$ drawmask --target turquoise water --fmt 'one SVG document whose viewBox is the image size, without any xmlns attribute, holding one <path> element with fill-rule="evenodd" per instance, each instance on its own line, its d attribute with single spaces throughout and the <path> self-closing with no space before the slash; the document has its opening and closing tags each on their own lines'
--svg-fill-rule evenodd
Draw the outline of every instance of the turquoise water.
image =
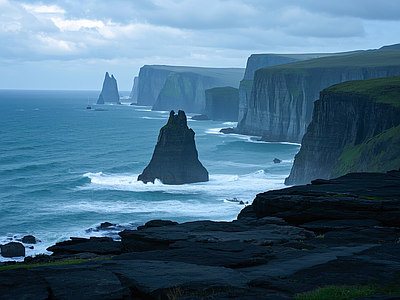
<svg viewBox="0 0 400 300">
<path fill-rule="evenodd" d="M 155 112 L 149 107 L 132 106 L 122 100 L 123 105 L 102 105 L 103 111 L 95 111 L 98 91 L 32 91 L 0 90 L 0 244 L 20 239 L 24 235 L 31 234 L 41 241 L 28 250 L 27 254 L 45 253 L 48 246 L 74 236 L 107 235 L 113 232 L 86 232 L 90 228 L 94 228 L 106 221 L 133 228 L 152 219 L 167 219 L 180 222 L 203 219 L 220 220 L 233 220 L 244 206 L 225 200 L 234 198 L 251 203 L 257 193 L 284 187 L 283 182 L 290 172 L 294 157 L 301 145 L 286 143 L 272 143 L 258 142 L 257 138 L 237 135 L 224 135 L 219 133 L 219 128 L 235 126 L 237 124 L 212 121 L 193 121 L 188 114 L 188 124 L 194 131 L 199 158 L 210 174 L 210 182 L 174 186 L 164 185 L 160 182 L 145 184 L 137 181 L 137 177 L 150 161 L 160 128 L 167 123 L 169 112 Z M 272 163 L 275 157 L 282 159 L 280 164 Z M 85 109 L 89 100 L 92 105 L 92 110 Z"/>
</svg>

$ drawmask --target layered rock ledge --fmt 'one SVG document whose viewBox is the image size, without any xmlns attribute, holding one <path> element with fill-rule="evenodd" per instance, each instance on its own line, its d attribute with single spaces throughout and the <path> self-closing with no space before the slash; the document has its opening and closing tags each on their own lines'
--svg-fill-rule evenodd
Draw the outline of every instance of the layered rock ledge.
<svg viewBox="0 0 400 300">
<path fill-rule="evenodd" d="M 288 188 L 259 194 L 251 205 L 242 210 L 237 220 L 230 222 L 198 221 L 179 224 L 173 221 L 153 220 L 135 230 L 120 231 L 121 241 L 116 241 L 107 238 L 73 239 L 52 246 L 53 255 L 26 259 L 25 267 L 28 263 L 58 261 L 74 258 L 90 259 L 79 264 L 43 266 L 0 271 L 0 299 L 122 299 L 261 299 L 293 299 L 295 295 L 329 285 L 375 285 L 392 288 L 394 295 L 389 296 L 379 295 L 364 299 L 398 299 L 400 295 L 399 279 L 400 275 L 400 170 L 384 174 L 372 173 L 350 174 L 334 180 L 318 180 L 309 185 Z"/>
</svg>

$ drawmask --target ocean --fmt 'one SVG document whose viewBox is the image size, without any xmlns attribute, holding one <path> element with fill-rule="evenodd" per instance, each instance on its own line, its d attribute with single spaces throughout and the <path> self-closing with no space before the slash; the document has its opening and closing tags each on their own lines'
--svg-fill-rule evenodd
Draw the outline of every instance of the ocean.
<svg viewBox="0 0 400 300">
<path fill-rule="evenodd" d="M 179 185 L 165 185 L 160 182 L 144 184 L 136 179 L 150 161 L 160 129 L 168 121 L 169 111 L 151 111 L 151 107 L 135 106 L 123 97 L 121 105 L 96 105 L 99 91 L 58 91 L 0 90 L 0 244 L 21 240 L 24 235 L 34 235 L 40 242 L 27 248 L 27 256 L 45 253 L 47 247 L 71 237 L 106 236 L 119 237 L 116 233 L 124 228 L 135 228 L 152 219 L 165 219 L 180 222 L 199 220 L 229 221 L 235 219 L 244 205 L 229 201 L 235 197 L 245 203 L 251 204 L 257 193 L 285 187 L 283 182 L 290 172 L 294 157 L 300 148 L 300 144 L 284 143 L 270 143 L 258 141 L 259 137 L 236 135 L 225 135 L 218 132 L 221 128 L 237 126 L 234 122 L 196 121 L 189 119 L 194 114 L 188 114 L 188 126 L 194 130 L 199 159 L 209 172 L 210 182 Z M 95 229 L 104 221 L 119 225 L 101 232 Z M 273 163 L 275 157 L 281 159 L 281 163 Z M 93 109 L 86 109 L 88 101 Z M 0 261 L 10 260 L 0 256 Z"/>
</svg>

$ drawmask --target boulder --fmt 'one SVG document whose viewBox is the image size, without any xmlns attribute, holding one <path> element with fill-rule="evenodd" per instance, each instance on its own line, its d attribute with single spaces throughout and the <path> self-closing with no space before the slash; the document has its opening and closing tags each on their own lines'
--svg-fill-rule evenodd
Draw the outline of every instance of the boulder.
<svg viewBox="0 0 400 300">
<path fill-rule="evenodd" d="M 204 182 L 209 180 L 208 172 L 198 159 L 198 153 L 196 149 L 194 137 L 194 131 L 187 126 L 187 119 L 184 111 L 180 110 L 177 115 L 171 110 L 168 122 L 165 126 L 161 128 L 152 158 L 148 166 L 144 169 L 143 173 L 138 176 L 138 181 L 143 181 L 144 183 L 153 182 L 157 179 L 161 180 L 165 184 L 181 184 L 199 182 Z"/>
<path fill-rule="evenodd" d="M 18 257 L 25 256 L 25 248 L 23 244 L 16 242 L 11 242 L 7 244 L 1 246 L 1 255 L 4 257 Z"/>
<path fill-rule="evenodd" d="M 22 238 L 22 242 L 28 244 L 36 244 L 36 242 L 37 242 L 35 237 L 31 235 L 27 235 Z"/>
</svg>

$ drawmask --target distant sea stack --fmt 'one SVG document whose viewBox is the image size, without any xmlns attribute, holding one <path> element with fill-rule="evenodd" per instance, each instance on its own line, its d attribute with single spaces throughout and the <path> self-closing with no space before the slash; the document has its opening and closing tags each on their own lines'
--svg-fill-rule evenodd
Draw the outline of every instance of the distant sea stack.
<svg viewBox="0 0 400 300">
<path fill-rule="evenodd" d="M 316 179 L 331 179 L 348 173 L 361 172 L 383 172 L 400 169 L 400 76 L 376 79 L 355 81 L 338 84 L 324 90 L 320 93 L 320 99 L 315 102 L 312 121 L 308 127 L 303 139 L 301 148 L 295 159 L 291 172 L 285 183 L 290 185 L 295 184 L 306 184 Z"/>
<path fill-rule="evenodd" d="M 239 110 L 239 119 L 242 114 L 236 129 L 237 133 L 260 136 L 266 141 L 277 141 L 300 142 L 312 118 L 313 102 L 319 98 L 319 92 L 331 85 L 347 81 L 396 76 L 400 75 L 400 50 L 379 51 L 375 50 L 343 55 L 335 55 L 259 69 L 255 73 L 250 95 L 245 108 L 240 103 Z"/>
<path fill-rule="evenodd" d="M 106 72 L 105 77 L 103 84 L 102 90 L 100 94 L 98 99 L 97 104 L 103 104 L 106 102 L 113 102 L 119 104 L 120 104 L 118 91 L 117 82 L 113 75 L 110 77 L 108 72 Z"/>
<path fill-rule="evenodd" d="M 179 110 L 177 116 L 173 110 L 170 113 L 169 119 L 166 125 L 161 128 L 152 158 L 148 166 L 144 169 L 143 173 L 138 176 L 138 181 L 149 182 L 153 182 L 158 179 L 165 184 L 171 184 L 175 185 L 182 184 L 200 182 L 204 182 L 209 180 L 209 176 L 208 172 L 198 159 L 198 153 L 196 149 L 194 137 L 194 131 L 187 126 L 187 119 L 184 111 Z"/>
</svg>

